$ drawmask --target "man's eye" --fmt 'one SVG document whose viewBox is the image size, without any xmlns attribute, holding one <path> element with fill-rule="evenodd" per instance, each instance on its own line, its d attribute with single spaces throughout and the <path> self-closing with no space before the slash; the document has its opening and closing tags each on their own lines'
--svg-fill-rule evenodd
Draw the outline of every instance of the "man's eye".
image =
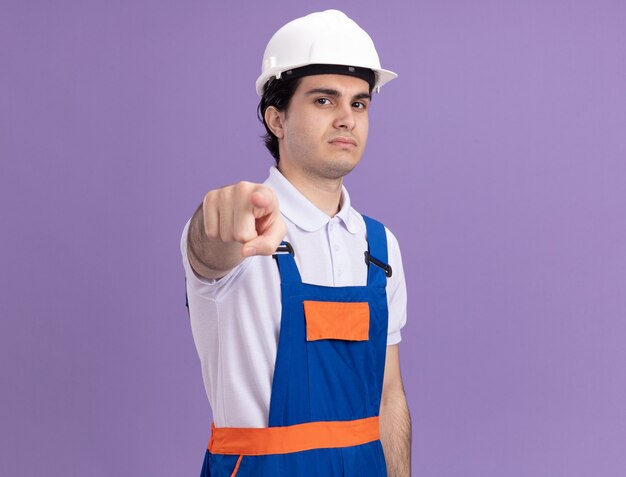
<svg viewBox="0 0 626 477">
<path fill-rule="evenodd" d="M 319 104 L 324 105 L 330 104 L 330 100 L 327 98 L 319 98 L 315 101 Z"/>
<path fill-rule="evenodd" d="M 366 108 L 366 104 L 363 102 L 358 101 L 353 103 L 353 107 L 357 108 L 358 109 L 364 109 Z"/>
</svg>

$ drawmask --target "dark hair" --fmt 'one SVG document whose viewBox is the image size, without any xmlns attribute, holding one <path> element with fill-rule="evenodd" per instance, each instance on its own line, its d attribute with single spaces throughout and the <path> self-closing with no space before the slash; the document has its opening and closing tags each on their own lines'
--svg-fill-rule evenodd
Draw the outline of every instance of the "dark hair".
<svg viewBox="0 0 626 477">
<path fill-rule="evenodd" d="M 269 81 L 264 88 L 264 92 L 257 109 L 257 115 L 259 119 L 265 127 L 266 132 L 262 137 L 267 148 L 278 164 L 280 159 L 278 139 L 269 128 L 264 118 L 265 112 L 269 106 L 273 106 L 279 111 L 287 111 L 292 97 L 300 82 L 300 78 L 294 79 L 274 79 Z"/>
</svg>

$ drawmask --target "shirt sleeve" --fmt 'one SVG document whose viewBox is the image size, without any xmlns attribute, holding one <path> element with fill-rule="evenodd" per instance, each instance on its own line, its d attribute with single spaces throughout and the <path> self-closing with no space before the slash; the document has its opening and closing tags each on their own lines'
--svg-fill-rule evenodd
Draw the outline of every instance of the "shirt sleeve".
<svg viewBox="0 0 626 477">
<path fill-rule="evenodd" d="M 388 248 L 388 257 L 389 263 L 392 268 L 392 275 L 388 281 L 387 288 L 388 312 L 389 312 L 387 345 L 391 345 L 398 344 L 401 340 L 401 330 L 406 323 L 407 317 L 407 292 L 401 254 L 399 244 L 395 236 L 386 228 Z"/>
</svg>

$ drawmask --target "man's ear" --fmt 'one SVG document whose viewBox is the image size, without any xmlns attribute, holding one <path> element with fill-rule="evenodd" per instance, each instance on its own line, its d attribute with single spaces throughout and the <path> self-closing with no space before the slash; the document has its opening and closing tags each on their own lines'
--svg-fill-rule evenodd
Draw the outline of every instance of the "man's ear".
<svg viewBox="0 0 626 477">
<path fill-rule="evenodd" d="M 273 106 L 269 106 L 266 110 L 264 116 L 265 121 L 268 127 L 277 138 L 282 139 L 284 135 L 283 127 L 283 123 L 284 115 Z"/>
</svg>

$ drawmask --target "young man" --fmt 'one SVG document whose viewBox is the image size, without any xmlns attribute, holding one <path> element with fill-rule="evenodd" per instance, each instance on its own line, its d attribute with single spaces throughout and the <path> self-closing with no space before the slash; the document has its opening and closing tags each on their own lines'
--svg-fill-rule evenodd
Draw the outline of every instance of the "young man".
<svg viewBox="0 0 626 477">
<path fill-rule="evenodd" d="M 261 101 L 259 111 L 267 131 L 266 144 L 277 163 L 263 184 L 242 182 L 208 192 L 183 233 L 181 246 L 186 273 L 188 301 L 193 333 L 214 418 L 212 432 L 201 476 L 409 476 L 411 422 L 402 385 L 398 353 L 400 330 L 406 320 L 406 289 L 397 239 L 381 224 L 353 210 L 342 180 L 359 162 L 366 145 L 371 92 L 397 76 L 381 68 L 373 43 L 367 33 L 341 12 L 330 10 L 294 20 L 277 31 L 267 46 L 257 88 Z"/>
</svg>

